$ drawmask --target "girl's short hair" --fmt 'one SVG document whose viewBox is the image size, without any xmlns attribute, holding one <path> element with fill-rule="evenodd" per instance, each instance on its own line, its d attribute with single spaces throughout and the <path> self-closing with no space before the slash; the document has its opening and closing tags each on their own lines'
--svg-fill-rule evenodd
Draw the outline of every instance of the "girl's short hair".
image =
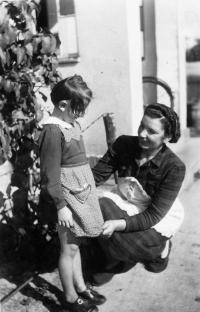
<svg viewBox="0 0 200 312">
<path fill-rule="evenodd" d="M 86 83 L 80 75 L 75 75 L 70 77 L 69 77 L 62 80 L 57 83 L 53 88 L 51 92 L 51 99 L 54 105 L 58 106 L 59 102 L 66 100 L 70 100 L 70 106 L 73 112 L 80 115 L 84 114 L 86 109 L 90 102 L 92 98 L 92 92 L 88 87 Z"/>
<path fill-rule="evenodd" d="M 179 118 L 176 112 L 171 108 L 163 104 L 157 103 L 153 104 L 151 104 L 146 106 L 144 113 L 144 115 L 146 115 L 152 118 L 160 118 L 162 123 L 164 127 L 166 137 L 171 137 L 171 138 L 169 142 L 172 143 L 176 143 L 179 139 L 181 134 L 180 131 L 180 123 Z"/>
</svg>

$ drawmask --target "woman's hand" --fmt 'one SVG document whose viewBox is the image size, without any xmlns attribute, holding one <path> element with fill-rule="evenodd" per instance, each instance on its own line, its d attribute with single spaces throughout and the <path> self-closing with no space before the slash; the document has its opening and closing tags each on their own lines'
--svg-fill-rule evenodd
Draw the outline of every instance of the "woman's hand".
<svg viewBox="0 0 200 312">
<path fill-rule="evenodd" d="M 73 219 L 72 214 L 70 210 L 66 205 L 65 207 L 64 207 L 59 210 L 58 211 L 58 223 L 61 227 L 62 226 L 69 228 L 74 226 L 73 223 Z"/>
<path fill-rule="evenodd" d="M 126 221 L 123 219 L 119 219 L 121 220 L 109 220 L 105 222 L 103 226 L 103 230 L 102 235 L 107 238 L 111 237 L 114 231 L 124 231 L 124 230 L 126 226 Z"/>
</svg>

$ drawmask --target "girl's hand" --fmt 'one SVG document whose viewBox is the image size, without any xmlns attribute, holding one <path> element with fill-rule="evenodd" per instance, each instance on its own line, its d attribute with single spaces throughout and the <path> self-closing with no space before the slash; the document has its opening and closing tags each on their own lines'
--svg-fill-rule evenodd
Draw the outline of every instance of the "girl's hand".
<svg viewBox="0 0 200 312">
<path fill-rule="evenodd" d="M 63 207 L 62 209 L 58 210 L 58 223 L 61 227 L 62 226 L 69 228 L 74 226 L 73 223 L 73 219 L 72 214 L 70 210 L 67 206 Z"/>
<path fill-rule="evenodd" d="M 103 226 L 103 230 L 102 235 L 108 238 L 111 237 L 114 231 L 123 231 L 125 229 L 126 225 L 126 221 L 123 219 L 119 219 L 121 220 L 109 220 L 105 222 Z"/>
</svg>

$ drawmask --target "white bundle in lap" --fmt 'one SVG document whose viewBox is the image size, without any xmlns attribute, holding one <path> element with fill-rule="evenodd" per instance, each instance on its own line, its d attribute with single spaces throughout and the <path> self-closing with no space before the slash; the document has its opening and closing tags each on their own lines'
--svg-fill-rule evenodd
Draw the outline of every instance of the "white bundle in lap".
<svg viewBox="0 0 200 312">
<path fill-rule="evenodd" d="M 148 207 L 151 202 L 151 198 L 145 191 L 137 179 L 133 177 L 118 178 L 118 184 L 111 191 L 107 191 L 103 192 L 102 197 L 106 197 L 110 199 L 121 209 L 127 212 L 128 216 L 133 216 L 142 212 Z M 158 232 L 167 237 L 173 236 L 178 230 L 183 221 L 184 217 L 184 213 L 183 206 L 177 198 L 166 215 L 157 224 L 152 227 Z"/>
<path fill-rule="evenodd" d="M 117 190 L 119 194 L 120 195 L 129 202 L 135 205 L 136 205 L 139 210 L 139 212 L 144 210 L 149 204 L 151 200 L 150 196 L 146 193 L 137 179 L 133 177 L 127 177 L 123 178 L 119 178 L 118 181 Z"/>
</svg>

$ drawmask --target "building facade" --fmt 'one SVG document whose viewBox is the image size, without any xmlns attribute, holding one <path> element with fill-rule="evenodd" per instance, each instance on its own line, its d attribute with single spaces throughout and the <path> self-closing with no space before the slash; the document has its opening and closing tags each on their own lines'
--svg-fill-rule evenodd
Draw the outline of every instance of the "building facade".
<svg viewBox="0 0 200 312">
<path fill-rule="evenodd" d="M 187 130 L 186 121 L 186 79 L 184 33 L 183 28 L 184 19 L 183 8 L 180 0 L 175 1 L 161 0 L 83 0 L 46 0 L 47 23 L 50 30 L 58 33 L 61 38 L 61 49 L 59 69 L 63 77 L 75 74 L 81 74 L 93 91 L 93 100 L 84 119 L 80 121 L 83 129 L 102 114 L 114 112 L 114 119 L 116 127 L 116 135 L 127 134 L 137 134 L 137 130 L 143 111 L 144 98 L 151 99 L 152 90 L 145 89 L 142 80 L 143 75 L 157 77 L 165 81 L 170 87 L 174 96 L 174 106 L 180 117 L 183 131 Z M 103 119 L 101 118 L 84 132 L 85 141 L 88 155 L 102 155 L 107 149 Z"/>
</svg>

